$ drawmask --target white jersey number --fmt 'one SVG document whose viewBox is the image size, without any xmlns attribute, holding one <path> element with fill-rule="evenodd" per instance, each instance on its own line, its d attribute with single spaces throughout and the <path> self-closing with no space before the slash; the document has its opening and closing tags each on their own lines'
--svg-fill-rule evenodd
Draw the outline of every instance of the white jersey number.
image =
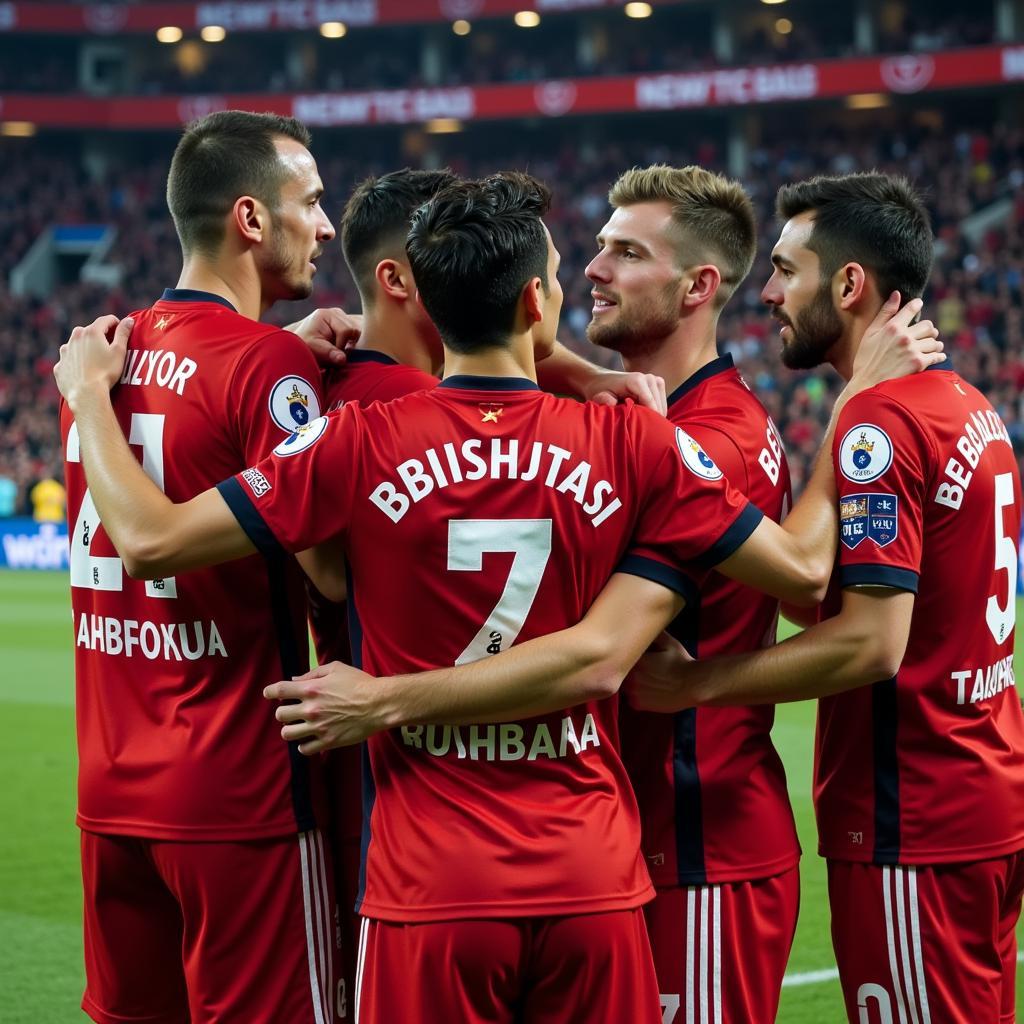
<svg viewBox="0 0 1024 1024">
<path fill-rule="evenodd" d="M 1016 611 L 1015 590 L 1017 567 L 1017 550 L 1014 537 L 1005 535 L 1003 509 L 1012 506 L 1014 502 L 1012 475 L 1008 472 L 995 476 L 995 572 L 1006 571 L 1006 584 L 1005 601 L 1001 603 L 997 594 L 989 596 L 986 608 L 986 623 L 997 643 L 1003 643 L 1014 628 Z"/>
<path fill-rule="evenodd" d="M 483 553 L 500 552 L 514 552 L 514 557 L 504 589 L 489 617 L 454 664 L 461 665 L 507 649 L 513 644 L 525 621 L 536 597 L 552 547 L 552 523 L 551 519 L 495 520 L 449 520 L 448 541 L 448 570 L 478 572 L 483 568 Z"/>
<path fill-rule="evenodd" d="M 103 591 L 122 591 L 124 575 L 121 559 L 115 556 L 95 556 L 91 554 L 91 546 L 101 523 L 90 491 L 87 487 L 70 540 L 70 586 Z M 165 415 L 159 414 L 133 413 L 130 424 L 129 443 L 142 447 L 142 466 L 146 473 L 163 492 L 164 489 L 164 465 L 163 438 Z M 148 597 L 173 598 L 177 597 L 175 578 L 147 581 L 144 588 Z M 67 440 L 66 458 L 69 463 L 81 463 L 80 442 L 77 424 L 72 423 Z"/>
</svg>

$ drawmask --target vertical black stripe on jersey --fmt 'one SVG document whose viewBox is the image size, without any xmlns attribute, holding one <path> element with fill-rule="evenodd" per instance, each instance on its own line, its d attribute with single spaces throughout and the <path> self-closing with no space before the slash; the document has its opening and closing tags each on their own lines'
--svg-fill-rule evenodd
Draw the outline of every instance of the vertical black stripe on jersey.
<svg viewBox="0 0 1024 1024">
<path fill-rule="evenodd" d="M 673 714 L 673 772 L 675 811 L 676 866 L 678 883 L 682 886 L 706 883 L 706 873 L 703 834 L 703 816 L 702 791 L 697 758 L 698 717 L 696 708 L 689 708 Z M 668 632 L 684 646 L 692 657 L 696 657 L 699 620 L 699 603 L 693 602 L 669 626 Z"/>
<path fill-rule="evenodd" d="M 267 569 L 273 621 L 278 645 L 283 679 L 289 679 L 306 671 L 308 660 L 300 654 L 293 625 L 289 601 L 288 574 L 288 561 L 286 556 L 269 556 L 264 559 Z M 297 740 L 287 743 L 290 766 L 290 780 L 292 803 L 298 831 L 303 832 L 318 827 L 313 804 L 310 776 L 310 759 L 299 752 Z"/>
<path fill-rule="evenodd" d="M 900 839 L 899 772 L 897 753 L 897 676 L 878 682 L 872 685 L 872 711 L 874 766 L 875 836 L 873 862 L 877 864 L 895 864 L 899 861 Z"/>
<path fill-rule="evenodd" d="M 368 741 L 362 744 L 361 767 L 362 797 L 362 816 L 360 850 L 360 864 L 357 895 L 354 910 L 360 912 L 365 894 L 368 848 L 370 841 L 370 822 L 376 795 L 375 784 L 372 775 Z M 352 666 L 361 670 L 363 661 L 363 633 L 350 566 L 346 564 L 348 624 Z"/>
</svg>

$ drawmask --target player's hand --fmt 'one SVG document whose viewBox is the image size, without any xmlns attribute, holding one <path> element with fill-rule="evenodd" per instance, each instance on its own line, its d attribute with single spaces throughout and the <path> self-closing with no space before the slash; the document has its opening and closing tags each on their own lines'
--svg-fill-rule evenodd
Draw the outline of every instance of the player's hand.
<svg viewBox="0 0 1024 1024">
<path fill-rule="evenodd" d="M 53 370 L 58 388 L 73 412 L 81 399 L 90 394 L 107 394 L 120 378 L 123 369 L 128 343 L 134 323 L 131 318 L 119 319 L 111 314 L 97 318 L 88 327 L 75 326 L 67 342 L 60 347 L 58 361 Z"/>
<path fill-rule="evenodd" d="M 656 712 L 675 712 L 693 703 L 686 700 L 685 679 L 688 664 L 692 664 L 693 660 L 682 645 L 666 632 L 662 632 L 652 643 L 624 680 L 622 688 L 630 705 L 638 710 Z"/>
<path fill-rule="evenodd" d="M 630 398 L 640 405 L 649 408 L 662 415 L 667 415 L 666 389 L 664 379 L 658 375 L 646 373 L 609 371 L 604 373 L 596 374 L 584 387 L 583 398 L 604 405 L 616 405 L 621 399 Z"/>
<path fill-rule="evenodd" d="M 345 363 L 345 350 L 355 345 L 362 333 L 363 319 L 362 315 L 346 313 L 339 307 L 317 309 L 302 320 L 290 325 L 286 328 L 299 336 L 311 350 L 321 365 L 330 366 Z"/>
<path fill-rule="evenodd" d="M 338 662 L 330 662 L 294 679 L 271 684 L 263 690 L 264 697 L 269 700 L 294 702 L 281 704 L 275 711 L 276 719 L 282 723 L 281 736 L 285 741 L 299 741 L 299 751 L 309 756 L 328 749 L 357 743 L 388 727 L 384 719 L 381 697 L 386 691 L 379 680 L 351 666 Z"/>
<path fill-rule="evenodd" d="M 922 299 L 913 299 L 900 309 L 900 292 L 893 292 L 884 304 L 864 335 L 853 365 L 852 382 L 857 390 L 863 390 L 885 380 L 901 377 L 924 370 L 944 360 L 943 344 L 933 323 L 929 320 L 913 321 L 923 307 Z"/>
</svg>

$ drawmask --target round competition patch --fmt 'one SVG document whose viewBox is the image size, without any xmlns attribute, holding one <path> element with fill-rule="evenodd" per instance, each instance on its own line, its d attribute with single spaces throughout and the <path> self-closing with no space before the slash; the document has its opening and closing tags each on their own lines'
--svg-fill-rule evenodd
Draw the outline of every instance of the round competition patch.
<svg viewBox="0 0 1024 1024">
<path fill-rule="evenodd" d="M 321 437 L 327 426 L 328 421 L 326 417 L 321 416 L 297 430 L 273 449 L 273 454 L 280 456 L 288 456 L 296 454 L 307 449 Z"/>
<path fill-rule="evenodd" d="M 314 388 L 304 379 L 298 376 L 286 376 L 277 381 L 271 390 L 269 401 L 269 411 L 273 420 L 282 430 L 291 433 L 307 425 L 321 415 L 318 402 Z"/>
<path fill-rule="evenodd" d="M 697 442 L 688 434 L 677 426 L 676 431 L 676 439 L 679 450 L 685 464 L 693 473 L 707 480 L 717 480 L 724 476 L 722 472 Z"/>
<path fill-rule="evenodd" d="M 860 483 L 870 482 L 882 476 L 891 467 L 893 456 L 893 448 L 891 440 L 882 429 L 872 424 L 859 424 L 847 432 L 840 445 L 840 470 L 848 480 Z"/>
</svg>

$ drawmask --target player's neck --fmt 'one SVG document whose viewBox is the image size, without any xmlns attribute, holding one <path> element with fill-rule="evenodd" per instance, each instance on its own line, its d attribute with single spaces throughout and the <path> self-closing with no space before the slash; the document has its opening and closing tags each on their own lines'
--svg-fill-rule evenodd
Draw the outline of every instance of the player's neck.
<svg viewBox="0 0 1024 1024">
<path fill-rule="evenodd" d="M 271 304 L 263 304 L 262 293 L 257 280 L 249 281 L 244 274 L 231 274 L 214 264 L 194 257 L 186 260 L 177 284 L 178 288 L 204 291 L 221 297 L 229 301 L 238 313 L 257 321 Z"/>
<path fill-rule="evenodd" d="M 828 353 L 828 362 L 845 382 L 849 382 L 853 375 L 854 369 L 854 363 L 862 340 L 873 318 L 854 319 L 844 332 L 841 338 Z"/>
<path fill-rule="evenodd" d="M 635 356 L 623 357 L 623 364 L 626 371 L 656 374 L 664 379 L 667 393 L 672 393 L 703 367 L 718 357 L 716 342 L 717 318 L 699 326 L 681 320 L 675 331 L 664 339 L 654 351 Z"/>
<path fill-rule="evenodd" d="M 402 365 L 409 366 L 440 377 L 441 364 L 436 360 L 421 336 L 407 318 L 395 315 L 386 308 L 368 307 L 364 308 L 363 330 L 355 349 L 377 351 L 389 356 Z"/>
<path fill-rule="evenodd" d="M 515 337 L 508 346 L 488 348 L 478 352 L 467 354 L 445 349 L 444 378 L 460 375 L 525 378 L 536 382 L 536 372 L 532 337 L 528 334 Z"/>
</svg>

